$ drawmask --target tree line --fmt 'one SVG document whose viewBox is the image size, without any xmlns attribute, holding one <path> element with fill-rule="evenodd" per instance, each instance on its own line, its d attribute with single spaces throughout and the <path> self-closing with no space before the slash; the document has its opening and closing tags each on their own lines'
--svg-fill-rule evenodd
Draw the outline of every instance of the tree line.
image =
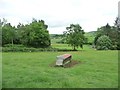
<svg viewBox="0 0 120 90">
<path fill-rule="evenodd" d="M 28 47 L 43 48 L 49 47 L 51 44 L 50 35 L 47 29 L 48 29 L 48 25 L 45 24 L 44 20 L 39 20 L 33 19 L 31 23 L 23 25 L 24 24 L 19 23 L 17 26 L 17 27 L 11 25 L 11 23 L 7 23 L 6 19 L 2 19 L 4 20 L 0 20 L 0 25 L 1 29 L 0 29 L 2 33 L 2 43 L 0 43 L 1 46 L 6 46 L 4 45 L 9 44 L 13 45 L 16 44 L 20 44 L 24 45 Z M 119 24 L 120 18 L 116 18 L 114 26 L 110 26 L 108 23 L 104 26 L 99 27 L 96 32 L 96 34 L 93 43 L 93 47 L 97 49 L 98 50 L 109 50 L 107 49 L 116 50 L 120 50 L 120 41 L 119 43 L 120 37 L 120 22 Z M 67 44 L 72 46 L 73 48 L 73 50 L 77 50 L 78 47 L 83 48 L 83 43 L 84 45 L 87 39 L 84 35 L 85 33 L 81 26 L 78 24 L 70 24 L 70 26 L 65 29 L 68 30 L 62 33 L 64 34 L 60 36 L 63 38 L 62 41 Z"/>
<path fill-rule="evenodd" d="M 120 18 L 116 18 L 114 25 L 115 26 L 111 26 L 107 23 L 106 25 L 101 27 L 97 29 L 96 35 L 94 41 L 94 45 L 96 49 L 101 50 L 108 50 L 106 49 L 115 50 L 120 50 L 120 26 L 119 22 Z"/>
<path fill-rule="evenodd" d="M 97 29 L 95 37 L 93 43 L 93 48 L 97 49 L 98 50 L 120 50 L 120 18 L 116 18 L 114 25 L 115 26 L 111 26 L 107 23 L 105 26 L 101 26 L 101 27 Z M 75 49 L 79 47 L 83 48 L 83 44 L 85 44 L 86 43 L 88 39 L 84 36 L 85 33 L 81 26 L 78 24 L 72 24 L 68 27 L 66 27 L 67 31 L 64 32 L 64 37 L 66 37 L 62 39 L 67 41 L 66 42 L 66 43 L 72 46 L 74 50 L 77 50 Z"/>
<path fill-rule="evenodd" d="M 2 30 L 1 28 L 2 36 L 2 41 L 1 45 L 3 46 L 7 44 L 13 44 L 11 45 L 18 44 L 22 44 L 29 47 L 36 47 L 34 48 L 43 47 L 41 48 L 45 47 L 49 47 L 51 43 L 50 40 L 50 38 L 49 33 L 47 29 L 48 27 L 43 20 L 38 20 L 38 21 L 35 19 L 33 19 L 31 23 L 23 25 L 23 24 L 20 23 L 16 26 L 18 27 L 13 26 L 4 19 L 2 20 L 4 21 L 0 21 L 1 26 Z"/>
</svg>

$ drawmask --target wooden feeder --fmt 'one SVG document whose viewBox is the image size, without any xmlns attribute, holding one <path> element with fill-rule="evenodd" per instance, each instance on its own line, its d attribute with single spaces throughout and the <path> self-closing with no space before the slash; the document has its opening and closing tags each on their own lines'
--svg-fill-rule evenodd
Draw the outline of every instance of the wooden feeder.
<svg viewBox="0 0 120 90">
<path fill-rule="evenodd" d="M 57 56 L 56 65 L 57 66 L 63 66 L 71 62 L 72 55 L 70 54 L 65 54 Z"/>
</svg>

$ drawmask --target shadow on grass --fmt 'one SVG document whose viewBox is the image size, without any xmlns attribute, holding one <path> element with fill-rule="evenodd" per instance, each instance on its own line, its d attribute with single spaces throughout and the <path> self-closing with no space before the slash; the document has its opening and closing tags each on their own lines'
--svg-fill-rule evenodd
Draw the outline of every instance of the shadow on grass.
<svg viewBox="0 0 120 90">
<path fill-rule="evenodd" d="M 48 66 L 53 67 L 54 67 L 63 68 L 61 67 L 66 68 L 70 68 L 78 64 L 81 64 L 81 62 L 76 60 L 72 60 L 71 62 L 66 64 L 62 66 L 56 66 L 56 62 L 55 61 Z"/>
</svg>

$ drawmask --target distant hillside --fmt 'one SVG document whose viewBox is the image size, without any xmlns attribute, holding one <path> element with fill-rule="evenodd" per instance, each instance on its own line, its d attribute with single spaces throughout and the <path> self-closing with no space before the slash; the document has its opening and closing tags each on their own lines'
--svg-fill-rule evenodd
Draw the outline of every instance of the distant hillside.
<svg viewBox="0 0 120 90">
<path fill-rule="evenodd" d="M 91 31 L 89 32 L 85 32 L 85 34 L 91 34 L 95 35 L 96 33 L 96 31 Z M 51 37 L 53 37 L 57 35 L 63 35 L 61 34 L 50 34 Z"/>
<path fill-rule="evenodd" d="M 97 31 L 92 31 L 88 32 L 84 32 L 92 35 L 95 35 Z"/>
<path fill-rule="evenodd" d="M 87 32 L 85 33 L 85 37 L 88 38 L 88 43 L 93 43 L 94 39 L 96 35 L 96 31 L 90 31 L 92 32 Z"/>
<path fill-rule="evenodd" d="M 51 42 L 53 44 L 55 44 L 61 41 L 62 39 L 62 34 L 50 34 Z"/>
<path fill-rule="evenodd" d="M 88 32 L 85 32 L 85 36 L 88 40 L 88 43 L 93 43 L 96 33 L 96 31 L 92 31 Z M 52 43 L 56 43 L 61 41 L 62 39 L 61 35 L 63 34 L 50 34 L 51 42 Z"/>
<path fill-rule="evenodd" d="M 53 38 L 58 38 L 62 36 L 62 34 L 50 34 L 50 37 Z"/>
</svg>

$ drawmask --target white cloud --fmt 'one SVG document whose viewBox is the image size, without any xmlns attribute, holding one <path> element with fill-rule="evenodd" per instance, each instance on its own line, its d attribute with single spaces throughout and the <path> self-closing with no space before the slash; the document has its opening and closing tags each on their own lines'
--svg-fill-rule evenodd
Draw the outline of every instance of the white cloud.
<svg viewBox="0 0 120 90">
<path fill-rule="evenodd" d="M 54 34 L 59 34 L 57 33 L 62 34 L 64 30 L 65 31 L 66 31 L 66 27 L 55 27 L 53 28 L 49 28 L 49 33 Z"/>
<path fill-rule="evenodd" d="M 109 22 L 112 26 L 113 24 L 115 19 L 118 14 L 118 1 L 120 0 L 11 0 L 1 0 L 0 3 L 0 12 L 1 18 L 5 18 L 14 25 L 17 25 L 19 22 L 24 23 L 31 22 L 32 18 L 41 19 L 45 20 L 46 24 L 48 24 L 50 32 L 51 33 L 62 33 L 69 24 L 73 23 L 77 23 L 81 25 L 85 31 L 92 31 L 96 30 L 99 26 L 104 25 Z"/>
</svg>

